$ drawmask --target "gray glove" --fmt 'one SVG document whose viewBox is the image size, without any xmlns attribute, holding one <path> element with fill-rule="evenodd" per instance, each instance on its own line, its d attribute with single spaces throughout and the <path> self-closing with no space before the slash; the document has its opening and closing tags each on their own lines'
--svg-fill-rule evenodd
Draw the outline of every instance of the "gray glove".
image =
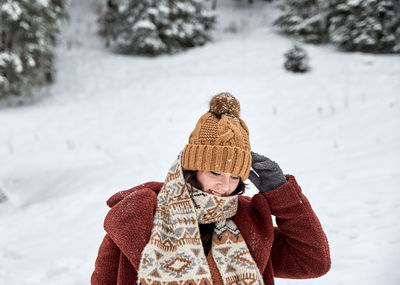
<svg viewBox="0 0 400 285">
<path fill-rule="evenodd" d="M 258 154 L 254 152 L 251 152 L 252 156 L 252 168 L 253 168 L 250 172 L 249 177 L 250 181 L 255 185 L 260 192 L 266 192 L 277 188 L 282 185 L 287 181 L 281 169 L 277 163 L 262 155 Z"/>
</svg>

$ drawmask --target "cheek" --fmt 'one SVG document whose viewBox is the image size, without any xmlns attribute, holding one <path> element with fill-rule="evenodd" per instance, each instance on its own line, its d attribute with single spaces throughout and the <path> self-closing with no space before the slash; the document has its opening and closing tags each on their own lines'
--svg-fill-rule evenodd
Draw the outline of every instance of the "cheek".
<svg viewBox="0 0 400 285">
<path fill-rule="evenodd" d="M 239 181 L 237 180 L 235 180 L 231 182 L 230 190 L 230 194 L 235 191 L 239 184 Z"/>
<path fill-rule="evenodd" d="M 208 178 L 206 174 L 198 172 L 197 179 L 202 189 L 203 190 L 207 190 L 208 188 L 212 188 L 212 183 L 211 179 Z"/>
<path fill-rule="evenodd" d="M 213 183 L 215 182 L 211 179 L 205 179 L 207 180 L 203 181 L 202 186 L 203 186 L 203 190 L 214 189 L 216 187 L 216 183 Z"/>
</svg>

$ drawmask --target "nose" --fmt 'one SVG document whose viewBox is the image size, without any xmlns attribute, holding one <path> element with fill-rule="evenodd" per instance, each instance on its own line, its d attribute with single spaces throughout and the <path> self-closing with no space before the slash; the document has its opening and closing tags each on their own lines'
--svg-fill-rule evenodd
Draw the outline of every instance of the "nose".
<svg viewBox="0 0 400 285">
<path fill-rule="evenodd" d="M 221 190 L 225 192 L 229 191 L 230 184 L 229 181 L 229 176 L 221 175 L 221 179 L 219 185 Z"/>
</svg>

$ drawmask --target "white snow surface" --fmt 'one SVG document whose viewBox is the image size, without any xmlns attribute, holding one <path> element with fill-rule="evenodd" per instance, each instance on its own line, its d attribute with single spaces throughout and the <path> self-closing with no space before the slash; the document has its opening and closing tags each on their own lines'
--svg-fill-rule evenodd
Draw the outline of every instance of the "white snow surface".
<svg viewBox="0 0 400 285">
<path fill-rule="evenodd" d="M 278 162 L 285 173 L 294 174 L 319 217 L 330 243 L 332 267 L 328 274 L 318 279 L 304 280 L 276 279 L 276 284 L 319 284 L 323 285 L 358 284 L 400 284 L 400 123 L 400 57 L 396 55 L 376 55 L 356 53 L 343 53 L 330 46 L 303 45 L 310 57 L 311 72 L 304 74 L 289 73 L 283 69 L 283 54 L 294 45 L 294 41 L 278 34 L 271 23 L 278 14 L 275 4 L 257 0 L 252 6 L 245 1 L 220 0 L 217 7 L 218 23 L 213 42 L 172 56 L 166 55 L 154 58 L 117 55 L 106 49 L 102 40 L 96 35 L 96 13 L 105 1 L 95 0 L 80 1 L 72 0 L 70 7 L 71 19 L 64 27 L 57 53 L 57 79 L 55 84 L 41 90 L 46 96 L 34 104 L 16 108 L 2 108 L 0 112 L 0 189 L 9 199 L 0 204 L 0 284 L 10 285 L 63 284 L 88 284 L 99 246 L 104 234 L 102 224 L 108 209 L 104 202 L 114 193 L 148 181 L 163 181 L 169 167 L 185 144 L 199 117 L 208 110 L 208 100 L 218 92 L 229 91 L 240 100 L 242 117 L 250 128 L 252 148 Z M 249 196 L 257 192 L 250 184 Z"/>
</svg>

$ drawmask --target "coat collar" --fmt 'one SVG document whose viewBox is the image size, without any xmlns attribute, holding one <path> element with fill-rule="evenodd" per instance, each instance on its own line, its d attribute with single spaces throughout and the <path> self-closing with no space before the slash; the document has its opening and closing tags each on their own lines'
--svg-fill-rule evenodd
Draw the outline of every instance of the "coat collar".
<svg viewBox="0 0 400 285">
<path fill-rule="evenodd" d="M 110 198 L 107 203 L 111 208 L 105 219 L 104 227 L 107 233 L 137 270 L 139 269 L 141 254 L 150 237 L 153 223 L 153 218 L 157 203 L 157 195 L 163 184 L 158 182 L 150 182 L 125 191 L 119 192 Z M 261 231 L 255 222 L 259 217 L 254 210 L 251 209 L 251 199 L 240 195 L 237 214 L 232 218 L 239 229 L 248 247 L 253 258 L 257 264 L 261 272 L 263 272 L 267 263 L 269 254 L 264 251 L 260 252 L 260 248 L 267 248 L 259 245 L 267 241 L 267 237 L 266 233 Z"/>
<path fill-rule="evenodd" d="M 105 219 L 104 228 L 106 232 L 132 264 L 138 270 L 141 254 L 150 237 L 153 221 L 153 217 L 157 202 L 157 195 L 163 184 L 155 182 L 150 182 L 128 190 L 117 193 L 108 200 L 107 204 L 112 207 Z"/>
</svg>

